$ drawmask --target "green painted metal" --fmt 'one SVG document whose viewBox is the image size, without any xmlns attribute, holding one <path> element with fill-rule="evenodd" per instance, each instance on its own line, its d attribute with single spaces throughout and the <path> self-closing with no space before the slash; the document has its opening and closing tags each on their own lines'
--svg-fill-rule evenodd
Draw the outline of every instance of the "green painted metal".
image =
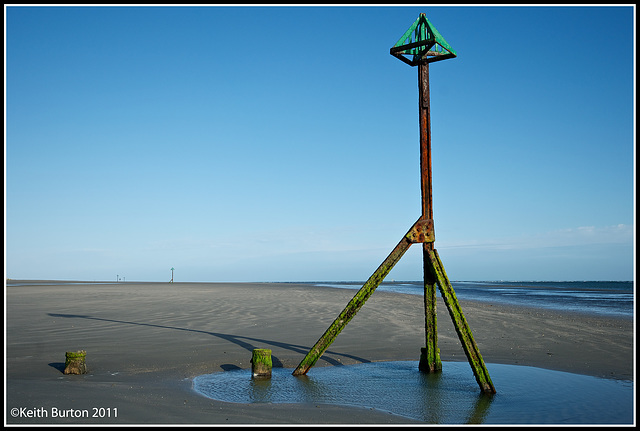
<svg viewBox="0 0 640 431">
<path fill-rule="evenodd" d="M 416 20 L 390 50 L 390 53 L 409 65 L 414 66 L 418 64 L 439 61 L 457 56 L 455 51 L 433 25 L 429 21 L 422 12 Z"/>
</svg>

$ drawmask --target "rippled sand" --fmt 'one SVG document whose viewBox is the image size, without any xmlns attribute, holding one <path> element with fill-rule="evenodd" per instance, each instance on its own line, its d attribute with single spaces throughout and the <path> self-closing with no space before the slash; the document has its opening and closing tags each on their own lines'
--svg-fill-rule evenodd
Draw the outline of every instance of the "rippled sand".
<svg viewBox="0 0 640 431">
<path fill-rule="evenodd" d="M 352 297 L 353 291 L 293 284 L 261 283 L 141 283 L 12 286 L 10 282 L 6 288 L 6 412 L 14 408 L 33 408 L 69 410 L 117 409 L 117 416 L 80 418 L 68 417 L 6 417 L 7 424 L 70 423 L 117 424 L 166 423 L 186 424 L 291 423 L 419 423 L 413 420 L 378 410 L 317 404 L 235 404 L 208 399 L 193 391 L 192 380 L 198 375 L 228 370 L 249 369 L 252 348 L 271 348 L 275 367 L 294 368 Z M 599 377 L 633 379 L 633 321 L 467 302 L 461 305 L 486 363 L 532 366 Z M 424 314 L 421 297 L 376 291 L 318 362 L 315 367 L 383 361 L 417 360 L 424 342 Z M 443 361 L 467 361 L 443 303 L 438 307 L 439 345 Z M 66 351 L 86 349 L 89 374 L 76 376 L 61 373 Z"/>
</svg>

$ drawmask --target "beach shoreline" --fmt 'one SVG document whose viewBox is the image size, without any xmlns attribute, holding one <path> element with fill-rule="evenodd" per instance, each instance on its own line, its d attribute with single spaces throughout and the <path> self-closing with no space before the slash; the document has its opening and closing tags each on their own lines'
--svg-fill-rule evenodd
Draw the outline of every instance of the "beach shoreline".
<svg viewBox="0 0 640 431">
<path fill-rule="evenodd" d="M 294 368 L 354 295 L 352 290 L 291 283 L 171 283 L 135 282 L 30 282 L 10 279 L 5 288 L 6 326 L 6 424 L 237 424 L 330 424 L 384 424 L 421 422 L 377 410 L 343 406 L 295 404 L 236 404 L 212 400 L 193 392 L 191 380 L 198 375 L 237 369 L 249 369 L 252 348 L 271 348 L 275 367 Z M 461 305 L 486 364 L 523 365 L 611 379 L 634 380 L 634 319 L 598 316 L 460 300 Z M 425 342 L 423 301 L 415 295 L 375 292 L 317 363 L 316 367 L 383 361 L 418 360 Z M 438 339 L 442 361 L 467 361 L 445 307 L 438 298 Z M 86 349 L 89 372 L 85 375 L 64 375 L 61 370 L 66 351 Z M 63 410 L 117 409 L 118 417 L 51 418 L 52 408 Z M 7 412 L 14 408 L 44 408 L 49 417 L 13 417 Z"/>
</svg>

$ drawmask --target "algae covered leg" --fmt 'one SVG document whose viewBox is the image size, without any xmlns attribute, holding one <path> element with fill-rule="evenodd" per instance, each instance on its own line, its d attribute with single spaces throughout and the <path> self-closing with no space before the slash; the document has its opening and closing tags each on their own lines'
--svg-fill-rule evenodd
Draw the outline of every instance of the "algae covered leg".
<svg viewBox="0 0 640 431">
<path fill-rule="evenodd" d="M 436 285 L 437 287 L 436 275 L 430 260 L 428 250 L 432 248 L 433 243 L 423 243 L 424 286 L 425 331 L 425 347 L 421 349 L 419 365 L 420 371 L 428 373 L 438 372 L 442 370 L 442 365 L 438 346 L 437 325 L 436 300 Z"/>
<path fill-rule="evenodd" d="M 329 327 L 316 343 L 294 371 L 292 375 L 304 375 L 318 360 L 350 320 L 354 317 L 357 312 L 390 271 L 395 264 L 411 245 L 411 243 L 405 236 L 387 258 L 351 300 L 344 309 Z"/>
<path fill-rule="evenodd" d="M 304 375 L 318 360 L 347 324 L 355 315 L 411 245 L 413 243 L 429 241 L 433 241 L 433 221 L 420 218 L 411 228 L 396 246 L 385 260 L 365 283 L 307 354 L 295 370 L 292 375 Z"/>
<path fill-rule="evenodd" d="M 474 373 L 477 382 L 484 393 L 494 393 L 496 392 L 481 354 L 472 334 L 471 330 L 461 309 L 455 293 L 450 283 L 436 249 L 428 250 L 429 259 L 438 282 L 438 285 L 466 355 Z"/>
</svg>

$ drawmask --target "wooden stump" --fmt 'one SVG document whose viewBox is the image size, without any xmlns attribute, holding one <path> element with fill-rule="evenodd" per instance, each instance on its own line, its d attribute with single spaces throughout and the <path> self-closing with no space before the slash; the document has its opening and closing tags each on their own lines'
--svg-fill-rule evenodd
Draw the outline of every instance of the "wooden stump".
<svg viewBox="0 0 640 431">
<path fill-rule="evenodd" d="M 272 351 L 269 349 L 254 349 L 252 355 L 251 364 L 252 362 L 252 377 L 257 378 L 270 378 L 272 374 L 272 362 L 271 355 Z"/>
<path fill-rule="evenodd" d="M 66 356 L 64 374 L 86 374 L 87 370 L 85 359 L 86 355 L 86 351 L 81 350 L 74 352 L 66 352 Z"/>
</svg>

